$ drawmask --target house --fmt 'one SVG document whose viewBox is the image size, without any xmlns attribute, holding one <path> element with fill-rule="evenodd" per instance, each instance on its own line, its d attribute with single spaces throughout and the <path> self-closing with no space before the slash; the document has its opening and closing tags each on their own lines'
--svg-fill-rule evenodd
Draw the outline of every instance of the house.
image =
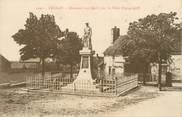
<svg viewBox="0 0 182 117">
<path fill-rule="evenodd" d="M 40 58 L 30 58 L 30 59 L 22 61 L 21 59 L 20 62 L 20 63 L 24 64 L 23 68 L 29 70 L 35 70 L 39 67 L 40 63 Z"/>
<path fill-rule="evenodd" d="M 128 62 L 128 59 L 124 54 L 122 47 L 123 47 L 126 40 L 130 38 L 126 35 L 120 35 L 119 36 L 117 27 L 114 27 L 112 30 L 112 34 L 118 36 L 112 36 L 112 42 L 111 46 L 108 47 L 104 52 L 104 67 L 105 77 L 112 78 L 113 78 L 113 75 L 118 76 L 120 76 L 124 74 L 139 73 L 143 73 L 143 69 L 139 69 L 142 67 L 138 66 L 134 65 L 135 64 L 130 64 L 130 62 Z M 150 65 L 147 70 L 150 75 Z M 117 30 L 117 33 L 115 33 L 115 30 Z M 118 37 L 117 38 L 117 39 L 114 38 Z"/>
<path fill-rule="evenodd" d="M 11 71 L 17 72 L 26 71 L 36 71 L 38 68 L 40 63 L 40 59 L 36 58 L 30 58 L 32 59 L 25 60 L 15 61 L 11 61 Z"/>
<path fill-rule="evenodd" d="M 9 71 L 10 67 L 10 63 L 4 56 L 0 54 L 0 72 L 4 72 Z"/>
<path fill-rule="evenodd" d="M 120 48 L 122 43 L 121 43 L 123 38 L 127 38 L 127 36 L 125 35 L 120 36 L 119 28 L 117 28 L 116 26 L 111 30 L 112 32 L 112 42 L 111 46 L 108 47 L 104 52 L 104 62 L 105 68 L 104 70 L 106 77 L 109 76 L 120 74 L 120 75 L 124 73 L 124 68 L 125 60 L 123 56 L 123 54 L 121 50 L 121 48 Z"/>
<path fill-rule="evenodd" d="M 107 48 L 104 52 L 104 58 L 105 70 L 105 74 L 107 75 L 122 74 L 124 73 L 124 69 L 125 59 L 124 59 L 122 51 L 119 49 L 118 45 L 122 39 L 123 38 L 125 38 L 125 36 L 120 36 L 113 44 L 113 45 Z"/>
</svg>

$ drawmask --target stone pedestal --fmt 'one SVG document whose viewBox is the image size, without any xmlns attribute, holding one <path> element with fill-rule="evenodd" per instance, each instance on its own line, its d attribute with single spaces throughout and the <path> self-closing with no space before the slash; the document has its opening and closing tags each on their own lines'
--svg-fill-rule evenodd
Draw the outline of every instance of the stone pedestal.
<svg viewBox="0 0 182 117">
<path fill-rule="evenodd" d="M 64 86 L 63 89 L 68 89 L 79 90 L 94 91 L 98 92 L 99 90 L 100 89 L 96 89 L 96 87 L 94 83 L 94 80 L 92 79 L 91 68 L 91 58 L 94 53 L 93 52 L 93 51 L 87 48 L 83 48 L 80 52 L 81 58 L 80 68 L 79 73 L 77 77 L 73 83 L 72 84 L 68 84 L 65 88 Z"/>
<path fill-rule="evenodd" d="M 80 52 L 81 58 L 80 68 L 79 73 L 77 79 L 82 79 L 86 80 L 84 79 L 92 80 L 91 67 L 91 58 L 94 53 L 93 54 L 93 50 L 92 52 L 91 50 L 87 48 L 83 48 Z"/>
</svg>

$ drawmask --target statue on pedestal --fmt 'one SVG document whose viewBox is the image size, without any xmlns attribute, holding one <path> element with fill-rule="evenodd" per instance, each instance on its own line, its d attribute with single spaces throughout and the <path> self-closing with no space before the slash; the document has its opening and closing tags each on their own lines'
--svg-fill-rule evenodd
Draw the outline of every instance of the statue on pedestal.
<svg viewBox="0 0 182 117">
<path fill-rule="evenodd" d="M 66 85 L 68 86 L 62 87 L 62 90 L 66 89 L 67 91 L 67 89 L 75 91 L 77 90 L 77 91 L 81 90 L 80 91 L 84 90 L 82 91 L 99 92 L 99 89 L 96 88 L 95 80 L 93 80 L 92 73 L 92 65 L 91 63 L 94 52 L 93 50 L 92 52 L 92 46 L 91 42 L 92 30 L 88 23 L 84 23 L 86 24 L 86 27 L 84 29 L 84 34 L 82 38 L 82 42 L 84 46 L 82 50 L 79 51 L 79 52 L 81 56 L 80 69 L 77 77 L 74 81 L 73 83 Z"/>
<path fill-rule="evenodd" d="M 89 27 L 89 23 L 85 23 L 86 25 L 85 29 L 84 27 L 84 33 L 83 37 L 82 41 L 83 39 L 84 48 L 92 49 L 91 38 L 92 34 L 92 30 L 90 26 Z"/>
</svg>

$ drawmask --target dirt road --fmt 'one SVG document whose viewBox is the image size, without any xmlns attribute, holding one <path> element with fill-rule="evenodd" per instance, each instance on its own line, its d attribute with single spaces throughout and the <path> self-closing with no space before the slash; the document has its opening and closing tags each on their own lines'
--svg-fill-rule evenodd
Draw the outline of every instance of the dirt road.
<svg viewBox="0 0 182 117">
<path fill-rule="evenodd" d="M 173 85 L 179 88 L 176 90 L 165 91 L 161 92 L 163 95 L 156 98 L 151 99 L 138 103 L 135 105 L 127 106 L 124 110 L 120 109 L 114 112 L 103 114 L 105 115 L 96 115 L 99 117 L 182 117 L 182 92 L 181 87 L 182 89 L 182 83 L 177 83 Z"/>
<path fill-rule="evenodd" d="M 14 89 L 0 90 L 0 117 L 182 117 L 182 83 L 177 83 L 171 88 L 167 88 L 166 91 L 159 92 L 157 87 L 143 86 L 139 89 L 130 93 L 128 95 L 115 98 L 94 97 L 67 95 L 51 95 L 35 93 L 28 94 L 22 92 L 18 89 Z"/>
</svg>

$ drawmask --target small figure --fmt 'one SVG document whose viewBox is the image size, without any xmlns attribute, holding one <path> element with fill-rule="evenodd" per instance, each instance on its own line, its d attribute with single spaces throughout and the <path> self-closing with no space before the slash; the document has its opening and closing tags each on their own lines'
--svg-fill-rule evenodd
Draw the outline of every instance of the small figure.
<svg viewBox="0 0 182 117">
<path fill-rule="evenodd" d="M 151 65 L 151 71 L 152 79 L 153 81 L 157 81 L 158 73 L 158 69 L 157 64 L 153 63 Z"/>
</svg>

